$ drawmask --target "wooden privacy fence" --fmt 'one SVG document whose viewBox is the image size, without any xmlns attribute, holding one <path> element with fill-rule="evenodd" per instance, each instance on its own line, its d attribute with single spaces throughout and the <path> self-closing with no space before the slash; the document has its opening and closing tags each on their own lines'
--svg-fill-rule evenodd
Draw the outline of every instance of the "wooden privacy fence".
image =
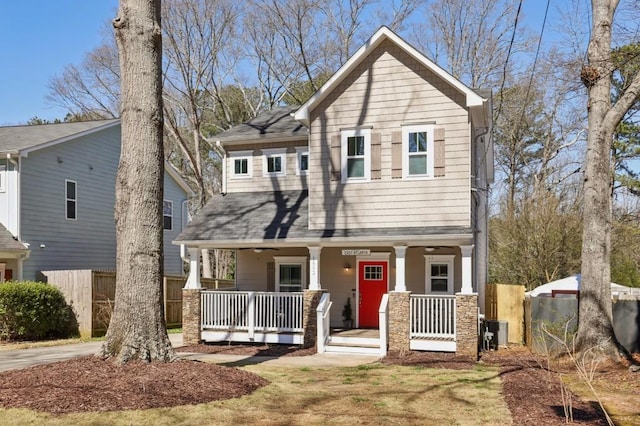
<svg viewBox="0 0 640 426">
<path fill-rule="evenodd" d="M 493 284 L 487 284 L 486 288 L 485 305 L 485 316 L 487 320 L 495 320 L 508 322 L 508 343 L 513 343 L 522 344 L 524 340 L 524 299 L 525 287 L 521 285 Z"/>
<path fill-rule="evenodd" d="M 108 326 L 115 299 L 115 286 L 116 276 L 114 271 L 77 270 L 66 270 L 64 271 L 42 271 L 48 282 L 56 286 L 62 291 L 67 301 L 73 308 L 77 318 L 81 336 L 86 337 L 95 337 L 105 335 Z M 173 328 L 182 326 L 182 289 L 186 281 L 186 277 L 174 276 L 165 276 L 163 280 L 164 308 L 167 327 Z M 234 280 L 219 280 L 202 278 L 202 287 L 211 289 L 234 288 Z"/>
</svg>

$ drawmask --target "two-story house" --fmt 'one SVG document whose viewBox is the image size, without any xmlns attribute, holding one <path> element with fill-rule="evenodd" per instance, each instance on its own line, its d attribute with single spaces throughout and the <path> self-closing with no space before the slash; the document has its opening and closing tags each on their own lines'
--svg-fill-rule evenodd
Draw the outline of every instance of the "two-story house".
<svg viewBox="0 0 640 426">
<path fill-rule="evenodd" d="M 191 222 L 175 243 L 188 245 L 192 258 L 187 289 L 200 289 L 198 250 L 205 248 L 237 249 L 236 293 L 200 291 L 201 315 L 197 340 L 234 340 L 301 343 L 316 340 L 320 351 L 331 349 L 333 344 L 347 341 L 332 333 L 331 328 L 343 327 L 343 310 L 348 303 L 351 307 L 353 325 L 359 330 L 374 330 L 373 337 L 350 341 L 362 350 L 373 345 L 384 353 L 387 348 L 459 351 L 462 338 L 477 351 L 477 318 L 487 276 L 487 215 L 488 187 L 493 178 L 493 149 L 491 137 L 491 94 L 465 86 L 386 27 L 380 29 L 302 106 L 277 108 L 219 135 L 218 143 L 225 151 L 223 189 Z M 461 323 L 469 329 L 460 334 Z"/>
<path fill-rule="evenodd" d="M 115 270 L 116 248 L 114 213 L 116 174 L 120 156 L 121 137 L 120 120 L 108 120 L 27 126 L 0 127 L 0 272 L 0 280 L 19 279 L 30 280 L 43 279 L 40 271 L 82 269 Z M 175 169 L 168 165 L 165 169 L 164 187 L 165 269 L 166 274 L 183 275 L 183 263 L 177 246 L 170 244 L 182 230 L 186 220 L 187 209 L 186 202 L 191 191 Z"/>
</svg>

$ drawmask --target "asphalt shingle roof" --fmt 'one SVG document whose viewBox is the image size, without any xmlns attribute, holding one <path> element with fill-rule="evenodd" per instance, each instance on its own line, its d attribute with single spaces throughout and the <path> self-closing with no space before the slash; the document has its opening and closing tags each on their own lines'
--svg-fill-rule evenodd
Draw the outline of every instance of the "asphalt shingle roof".
<svg viewBox="0 0 640 426">
<path fill-rule="evenodd" d="M 365 229 L 309 230 L 308 225 L 308 190 L 286 191 L 219 194 L 214 196 L 186 227 L 175 242 L 185 242 L 206 241 L 215 245 L 215 241 L 238 244 L 292 242 L 296 240 L 315 240 L 319 241 L 323 239 L 353 237 L 380 238 L 396 236 L 424 236 L 448 234 L 468 234 L 472 231 L 468 228 L 454 227 L 371 228 Z"/>
<path fill-rule="evenodd" d="M 58 123 L 54 124 L 13 126 L 0 127 L 0 153 L 14 153 L 61 139 L 67 138 L 75 135 L 87 132 L 119 122 L 119 118 L 118 119 L 103 120 L 80 122 Z"/>
<path fill-rule="evenodd" d="M 23 244 L 15 239 L 11 233 L 0 223 L 0 251 L 24 251 L 28 248 Z"/>
<path fill-rule="evenodd" d="M 223 142 L 234 142 L 251 141 L 269 139 L 278 139 L 296 137 L 303 139 L 307 139 L 307 128 L 292 117 L 291 114 L 297 110 L 300 106 L 283 106 L 264 113 L 246 122 L 232 128 L 215 136 L 215 139 Z"/>
</svg>

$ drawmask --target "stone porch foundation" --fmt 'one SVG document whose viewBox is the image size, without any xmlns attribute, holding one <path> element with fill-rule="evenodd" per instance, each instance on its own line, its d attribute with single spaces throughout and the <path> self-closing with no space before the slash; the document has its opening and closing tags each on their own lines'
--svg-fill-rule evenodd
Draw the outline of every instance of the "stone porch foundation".
<svg viewBox="0 0 640 426">
<path fill-rule="evenodd" d="M 478 294 L 462 294 L 458 293 L 456 296 L 456 354 L 465 357 L 467 357 L 474 361 L 478 360 Z"/>
<path fill-rule="evenodd" d="M 317 313 L 316 311 L 323 293 L 325 293 L 321 290 L 304 290 L 303 303 L 303 321 L 302 325 L 303 329 L 303 347 L 306 348 L 312 347 L 316 345 L 317 335 Z"/>
<path fill-rule="evenodd" d="M 196 345 L 201 343 L 201 289 L 183 289 L 182 300 L 182 319 L 183 341 L 183 345 Z"/>
</svg>

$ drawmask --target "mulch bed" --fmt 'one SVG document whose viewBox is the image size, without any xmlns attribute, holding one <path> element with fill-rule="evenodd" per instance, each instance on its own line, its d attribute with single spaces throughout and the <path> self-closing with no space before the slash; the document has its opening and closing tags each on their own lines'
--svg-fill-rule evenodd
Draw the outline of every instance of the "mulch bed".
<svg viewBox="0 0 640 426">
<path fill-rule="evenodd" d="M 299 346 L 256 344 L 218 343 L 203 344 L 188 346 L 183 346 L 178 349 L 179 352 L 187 352 L 211 354 L 239 355 L 272 357 L 305 356 L 316 354 L 317 352 L 316 348 L 314 347 L 304 349 Z"/>
</svg>

